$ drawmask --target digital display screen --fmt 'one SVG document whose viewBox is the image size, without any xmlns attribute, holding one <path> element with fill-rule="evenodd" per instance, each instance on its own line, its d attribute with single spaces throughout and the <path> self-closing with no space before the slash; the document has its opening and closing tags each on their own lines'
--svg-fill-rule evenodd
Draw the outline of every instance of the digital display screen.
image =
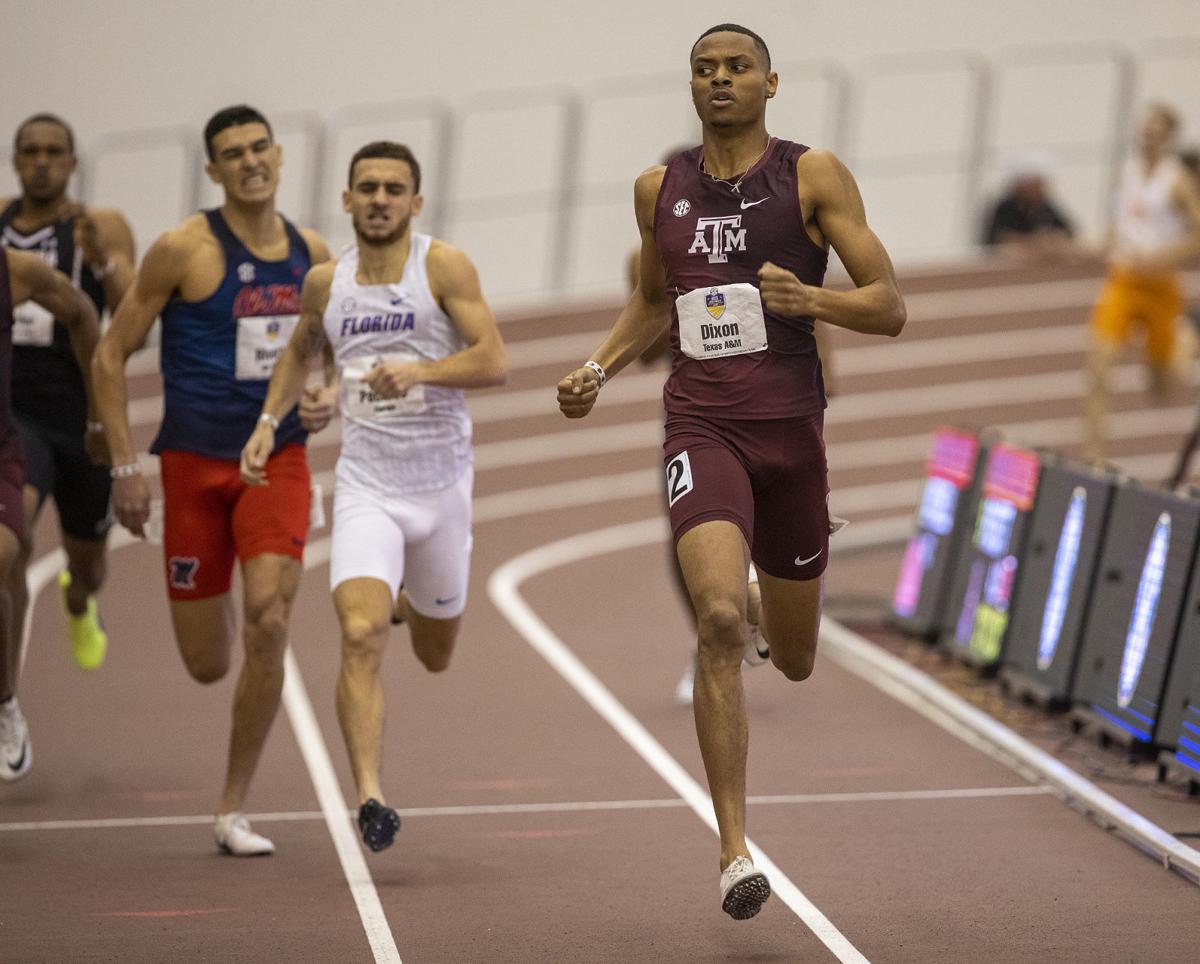
<svg viewBox="0 0 1200 964">
<path fill-rule="evenodd" d="M 1132 615 L 1124 646 L 1119 678 L 1117 704 L 1123 709 L 1129 707 L 1140 678 L 1158 609 L 1166 566 L 1171 534 L 1171 515 L 1164 511 L 1159 517 L 1155 526 L 1140 577 Z"/>
<path fill-rule="evenodd" d="M 927 462 L 927 475 L 931 478 L 941 478 L 951 482 L 960 490 L 968 488 L 973 478 L 979 451 L 979 440 L 976 436 L 946 428 L 940 428 L 935 432 L 930 456 Z"/>
<path fill-rule="evenodd" d="M 1176 758 L 1195 771 L 1200 771 L 1200 709 L 1190 702 L 1186 709 L 1184 719 L 1182 723 L 1182 733 L 1177 739 Z"/>
<path fill-rule="evenodd" d="M 1038 456 L 1030 451 L 997 444 L 990 450 L 983 485 L 983 494 L 974 539 L 975 554 L 956 634 L 957 641 L 983 662 L 991 662 L 997 660 L 1006 627 L 1017 567 L 1019 546 L 1014 546 L 1014 533 L 1019 519 L 1032 508 L 1040 469 Z"/>
<path fill-rule="evenodd" d="M 930 477 L 925 484 L 918 513 L 918 524 L 921 529 L 939 536 L 946 536 L 952 531 L 960 490 L 949 480 L 937 477 Z"/>
<path fill-rule="evenodd" d="M 934 434 L 926 466 L 926 478 L 917 515 L 917 531 L 909 542 L 902 562 L 893 601 L 893 613 L 904 618 L 913 618 L 921 607 L 922 591 L 927 588 L 927 578 L 937 561 L 940 542 L 952 533 L 962 494 L 971 486 L 980 449 L 980 440 L 974 435 L 948 428 L 939 428 Z"/>
<path fill-rule="evenodd" d="M 925 574 L 932 565 L 937 545 L 938 537 L 930 533 L 919 532 L 909 540 L 902 564 L 893 603 L 893 610 L 898 616 L 911 617 L 916 613 Z"/>
<path fill-rule="evenodd" d="M 1051 579 L 1045 602 L 1037 652 L 1037 668 L 1045 672 L 1051 665 L 1055 657 L 1070 599 L 1070 594 L 1078 561 L 1086 516 L 1087 494 L 1084 487 L 1076 486 L 1072 492 L 1055 555 Z"/>
</svg>

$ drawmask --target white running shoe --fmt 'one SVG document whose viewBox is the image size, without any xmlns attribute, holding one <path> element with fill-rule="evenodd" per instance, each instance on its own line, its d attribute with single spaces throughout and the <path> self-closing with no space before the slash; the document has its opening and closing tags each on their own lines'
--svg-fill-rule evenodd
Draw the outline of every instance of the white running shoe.
<svg viewBox="0 0 1200 964">
<path fill-rule="evenodd" d="M 217 845 L 222 852 L 236 856 L 256 856 L 273 854 L 275 848 L 272 841 L 252 831 L 248 819 L 238 811 L 217 816 L 215 823 L 214 832 Z"/>
<path fill-rule="evenodd" d="M 768 644 L 763 635 L 760 626 L 756 624 L 751 624 L 748 638 L 744 650 L 743 659 L 747 666 L 753 667 L 762 665 L 769 661 L 770 657 Z M 748 574 L 748 585 L 756 585 L 758 581 L 758 575 L 755 567 L 751 563 Z M 761 619 L 761 606 L 760 608 L 760 621 Z"/>
<path fill-rule="evenodd" d="M 689 658 L 687 665 L 675 688 L 675 701 L 680 705 L 691 706 L 693 702 L 693 694 L 697 660 L 697 655 L 695 651 Z"/>
<path fill-rule="evenodd" d="M 733 918 L 739 920 L 749 919 L 759 912 L 771 893 L 770 884 L 765 874 L 755 868 L 750 857 L 743 855 L 735 858 L 721 874 L 720 888 L 723 910 Z"/>
<path fill-rule="evenodd" d="M 32 765 L 32 751 L 26 722 L 20 710 L 17 699 L 14 695 L 0 706 L 0 780 L 8 782 L 16 781 L 27 774 Z"/>
</svg>

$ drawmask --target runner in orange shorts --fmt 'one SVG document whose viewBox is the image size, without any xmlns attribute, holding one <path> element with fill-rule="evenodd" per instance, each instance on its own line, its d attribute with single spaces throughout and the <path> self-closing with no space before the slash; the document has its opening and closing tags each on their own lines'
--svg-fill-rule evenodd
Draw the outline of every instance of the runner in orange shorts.
<svg viewBox="0 0 1200 964">
<path fill-rule="evenodd" d="M 1188 360 L 1176 328 L 1184 306 L 1177 271 L 1180 264 L 1200 253 L 1200 192 L 1171 150 L 1178 127 L 1178 116 L 1166 105 L 1152 105 L 1143 121 L 1138 153 L 1128 161 L 1122 173 L 1109 258 L 1109 274 L 1092 315 L 1092 343 L 1090 348 L 1085 456 L 1096 461 L 1104 457 L 1111 372 L 1121 348 L 1132 340 L 1136 330 L 1144 334 L 1146 357 L 1156 395 L 1165 400 L 1177 382 L 1182 362 Z"/>
</svg>

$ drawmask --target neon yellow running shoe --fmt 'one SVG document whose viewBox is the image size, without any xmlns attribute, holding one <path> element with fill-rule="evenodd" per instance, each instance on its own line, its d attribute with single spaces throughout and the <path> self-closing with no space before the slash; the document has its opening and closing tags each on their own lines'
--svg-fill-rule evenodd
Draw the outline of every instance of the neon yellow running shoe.
<svg viewBox="0 0 1200 964">
<path fill-rule="evenodd" d="M 99 620 L 96 602 L 93 596 L 88 597 L 86 611 L 80 615 L 73 614 L 67 607 L 67 591 L 72 583 L 69 571 L 64 570 L 59 573 L 58 582 L 61 589 L 64 609 L 67 618 L 68 636 L 77 663 L 82 669 L 93 670 L 98 669 L 103 663 L 107 646 L 107 636 Z"/>
</svg>

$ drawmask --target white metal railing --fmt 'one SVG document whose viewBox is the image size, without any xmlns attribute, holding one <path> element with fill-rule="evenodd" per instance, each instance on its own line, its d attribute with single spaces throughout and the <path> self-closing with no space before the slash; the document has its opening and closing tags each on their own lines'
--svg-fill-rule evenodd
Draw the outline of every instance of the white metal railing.
<svg viewBox="0 0 1200 964">
<path fill-rule="evenodd" d="M 439 97 L 347 106 L 325 117 L 302 111 L 271 118 L 287 159 L 280 206 L 300 222 L 315 225 L 338 241 L 350 239 L 339 201 L 349 155 L 364 141 L 384 136 L 408 140 L 423 163 L 426 229 L 464 244 L 479 261 L 489 288 L 533 300 L 614 289 L 621 274 L 615 267 L 591 265 L 597 258 L 615 258 L 635 241 L 630 204 L 633 176 L 670 146 L 699 139 L 683 73 L 622 78 L 580 89 L 563 87 L 488 92 L 449 103 Z M 914 248 L 965 252 L 974 242 L 989 180 L 994 181 L 1005 151 L 1042 146 L 1071 173 L 1067 194 L 1086 226 L 1103 227 L 1137 101 L 1157 96 L 1178 102 L 1195 95 L 1200 37 L 1153 40 L 1133 49 L 1117 44 L 1042 45 L 1005 48 L 991 55 L 968 51 L 876 58 L 851 67 L 833 60 L 780 65 L 781 94 L 772 105 L 773 127 L 785 133 L 804 129 L 845 158 L 867 192 L 873 218 L 892 228 L 884 238 L 901 259 Z M 143 241 L 217 195 L 207 180 L 198 130 L 174 127 L 105 134 L 88 145 L 78 187 L 83 199 L 135 209 L 131 219 Z M 121 181 L 120 165 L 157 157 L 155 192 Z M 911 238 L 908 204 L 938 222 L 938 232 Z M 1200 102 L 1182 105 L 1200 117 Z"/>
</svg>

